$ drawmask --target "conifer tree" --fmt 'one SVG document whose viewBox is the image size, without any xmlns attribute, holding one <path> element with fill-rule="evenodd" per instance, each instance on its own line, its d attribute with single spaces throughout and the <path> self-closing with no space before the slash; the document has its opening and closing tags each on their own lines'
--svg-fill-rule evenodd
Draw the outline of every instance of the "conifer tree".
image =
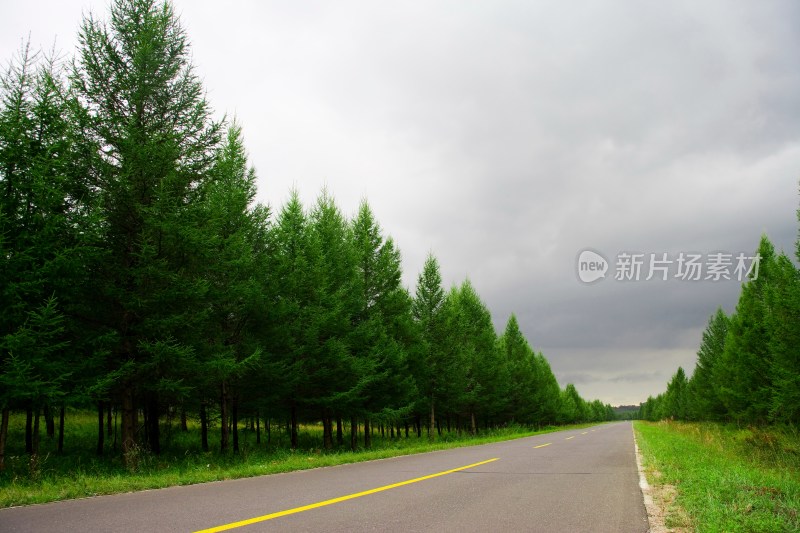
<svg viewBox="0 0 800 533">
<path fill-rule="evenodd" d="M 770 409 L 770 419 L 779 422 L 800 423 L 800 272 L 785 254 L 781 254 L 776 261 L 774 271 L 774 279 L 769 288 L 766 302 L 770 311 L 767 322 L 770 333 L 769 347 L 772 359 L 772 365 L 770 375 L 773 389 L 772 403 Z"/>
<path fill-rule="evenodd" d="M 772 356 L 770 350 L 770 332 L 768 321 L 766 300 L 768 287 L 774 280 L 775 260 L 774 248 L 766 236 L 762 236 L 757 253 L 760 259 L 757 277 L 746 282 L 743 286 L 735 314 L 730 321 L 720 365 L 715 365 L 715 379 L 719 385 L 718 393 L 730 416 L 739 421 L 758 422 L 766 422 L 772 405 L 772 385 L 771 378 Z"/>
<path fill-rule="evenodd" d="M 451 408 L 454 413 L 466 416 L 469 421 L 470 432 L 475 433 L 477 429 L 476 417 L 480 411 L 482 403 L 493 383 L 492 374 L 493 370 L 488 365 L 495 362 L 496 336 L 489 311 L 480 299 L 469 280 L 465 280 L 459 288 L 454 287 L 448 295 L 446 309 L 447 349 L 453 352 L 452 361 L 448 381 L 451 385 Z"/>
<path fill-rule="evenodd" d="M 309 385 L 310 396 L 307 408 L 318 413 L 323 423 L 323 446 L 328 449 L 333 446 L 333 421 L 358 403 L 358 396 L 355 392 L 358 380 L 357 363 L 351 353 L 349 342 L 353 317 L 358 306 L 358 295 L 355 289 L 356 281 L 355 256 L 349 225 L 328 191 L 323 191 L 310 214 L 310 230 L 319 246 L 320 251 L 317 268 L 319 273 L 316 296 L 319 310 L 316 347 L 313 352 L 314 363 Z"/>
<path fill-rule="evenodd" d="M 85 235 L 91 233 L 85 194 L 85 171 L 76 146 L 79 135 L 74 125 L 73 107 L 66 93 L 63 70 L 56 60 L 35 55 L 26 45 L 0 80 L 0 301 L 0 407 L 3 411 L 0 426 L 0 469 L 2 468 L 8 418 L 11 407 L 48 412 L 54 401 L 59 401 L 76 388 L 59 375 L 87 368 L 86 360 L 66 361 L 69 335 L 82 331 L 75 322 L 76 299 L 85 297 L 78 288 L 84 280 Z M 82 340 L 74 339 L 73 348 L 85 344 Z M 42 383 L 47 383 L 47 392 L 43 392 Z"/>
<path fill-rule="evenodd" d="M 531 361 L 533 351 L 520 330 L 517 317 L 513 313 L 507 322 L 504 332 L 500 340 L 500 349 L 504 355 L 508 366 L 509 377 L 508 416 L 511 420 L 522 422 L 529 417 L 530 404 L 527 399 L 532 390 L 535 378 Z"/>
<path fill-rule="evenodd" d="M 412 306 L 413 315 L 417 325 L 420 337 L 420 346 L 416 353 L 417 357 L 413 362 L 413 370 L 421 397 L 420 405 L 425 407 L 428 414 L 428 432 L 431 438 L 434 434 L 437 403 L 439 402 L 444 378 L 443 358 L 444 349 L 442 309 L 445 297 L 438 262 L 433 254 L 429 253 L 424 264 L 423 269 L 418 278 L 415 297 Z"/>
<path fill-rule="evenodd" d="M 663 412 L 662 417 L 684 420 L 686 419 L 688 398 L 687 389 L 687 379 L 683 369 L 680 366 L 668 384 L 664 399 Z"/>
<path fill-rule="evenodd" d="M 220 136 L 220 124 L 212 122 L 201 84 L 191 66 L 188 40 L 171 5 L 150 0 L 114 0 L 107 23 L 88 16 L 84 19 L 79 35 L 79 49 L 72 76 L 73 91 L 85 110 L 85 127 L 100 150 L 94 171 L 103 221 L 100 247 L 104 253 L 97 268 L 97 287 L 100 294 L 97 315 L 114 337 L 106 367 L 113 376 L 114 392 L 122 412 L 122 449 L 126 456 L 136 445 L 138 408 L 144 404 L 150 447 L 158 451 L 159 390 L 143 386 L 157 382 L 171 388 L 181 377 L 172 373 L 172 364 L 191 352 L 192 340 L 183 335 L 196 329 L 188 325 L 198 318 L 191 310 L 198 309 L 205 294 L 205 284 L 184 276 L 192 251 L 185 236 L 195 228 L 187 227 L 183 217 L 214 160 Z"/>
<path fill-rule="evenodd" d="M 274 309 L 273 314 L 275 323 L 269 348 L 273 353 L 281 369 L 284 406 L 289 414 L 291 447 L 295 449 L 298 444 L 298 428 L 300 412 L 305 402 L 309 401 L 307 394 L 315 363 L 312 355 L 318 335 L 319 317 L 318 300 L 319 278 L 319 245 L 309 228 L 309 222 L 296 190 L 279 213 L 273 230 L 272 245 L 269 261 L 269 274 L 273 279 L 273 292 L 270 304 Z"/>
<path fill-rule="evenodd" d="M 718 395 L 718 385 L 715 380 L 715 370 L 720 361 L 724 351 L 728 328 L 729 319 L 720 307 L 710 319 L 708 325 L 702 336 L 702 341 L 697 354 L 697 362 L 689 384 L 689 413 L 694 419 L 715 420 L 722 418 L 725 414 L 725 407 Z"/>
<path fill-rule="evenodd" d="M 204 320 L 195 322 L 202 328 L 191 336 L 202 340 L 196 345 L 201 352 L 203 375 L 211 377 L 211 383 L 191 380 L 196 387 L 219 391 L 220 410 L 224 423 L 236 411 L 243 400 L 243 389 L 259 387 L 257 369 L 262 353 L 254 326 L 266 312 L 266 298 L 258 281 L 264 269 L 262 249 L 266 246 L 263 223 L 269 212 L 262 206 L 254 205 L 256 190 L 254 169 L 248 166 L 240 125 L 234 123 L 229 128 L 224 141 L 217 151 L 215 160 L 192 205 L 191 215 L 197 219 L 194 227 L 201 229 L 185 236 L 194 240 L 192 248 L 199 252 L 194 267 L 196 277 L 207 286 L 205 313 L 198 312 Z M 221 450 L 228 450 L 228 424 L 221 423 Z M 237 419 L 231 425 L 234 431 L 234 451 L 238 451 Z M 185 357 L 181 364 L 192 367 L 191 357 Z M 202 393 L 200 401 L 207 400 Z"/>
<path fill-rule="evenodd" d="M 355 256 L 356 276 L 355 293 L 358 297 L 350 343 L 358 370 L 359 380 L 356 386 L 362 404 L 353 413 L 354 417 L 360 410 L 365 422 L 365 447 L 370 447 L 370 420 L 376 415 L 384 419 L 394 419 L 406 413 L 411 408 L 411 400 L 416 394 L 415 386 L 408 369 L 408 352 L 413 338 L 411 323 L 411 297 L 401 285 L 401 267 L 400 254 L 391 238 L 385 238 L 368 204 L 362 201 L 357 215 L 352 224 L 352 234 Z"/>
</svg>

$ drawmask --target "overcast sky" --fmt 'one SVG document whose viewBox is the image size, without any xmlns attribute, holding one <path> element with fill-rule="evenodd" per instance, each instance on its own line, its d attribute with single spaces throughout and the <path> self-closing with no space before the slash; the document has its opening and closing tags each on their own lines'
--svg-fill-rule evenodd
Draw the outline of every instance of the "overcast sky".
<svg viewBox="0 0 800 533">
<path fill-rule="evenodd" d="M 585 398 L 617 404 L 638 403 L 662 391 L 679 364 L 691 373 L 703 328 L 718 305 L 732 313 L 740 290 L 738 281 L 686 281 L 674 278 L 678 266 L 670 265 L 669 280 L 615 281 L 617 257 L 621 252 L 645 253 L 644 279 L 650 254 L 692 252 L 705 255 L 716 252 L 753 254 L 762 233 L 793 256 L 797 231 L 798 183 L 800 172 L 800 3 L 793 1 L 625 1 L 521 2 L 409 1 L 400 2 L 174 1 L 193 46 L 193 59 L 217 114 L 238 117 L 258 179 L 259 200 L 279 209 L 294 186 L 308 206 L 326 185 L 346 214 L 354 214 L 362 197 L 368 199 L 385 232 L 394 238 L 403 254 L 404 280 L 412 292 L 427 252 L 437 255 L 447 287 L 468 277 L 492 312 L 499 333 L 513 311 L 532 346 L 547 356 L 562 387 L 572 381 Z M 33 46 L 73 52 L 82 11 L 107 16 L 107 2 L 83 0 L 28 2 L 0 0 L 0 58 L 5 64 L 29 33 Z M 601 253 L 610 262 L 606 278 L 586 285 L 577 278 L 577 256 L 586 247 Z"/>
</svg>

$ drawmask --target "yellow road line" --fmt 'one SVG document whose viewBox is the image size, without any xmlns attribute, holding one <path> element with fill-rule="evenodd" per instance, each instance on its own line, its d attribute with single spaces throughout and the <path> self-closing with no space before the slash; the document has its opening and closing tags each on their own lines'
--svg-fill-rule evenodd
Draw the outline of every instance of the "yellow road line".
<svg viewBox="0 0 800 533">
<path fill-rule="evenodd" d="M 493 458 L 488 460 L 408 480 L 376 488 L 331 499 L 282 511 L 227 524 L 222 525 L 198 531 L 194 533 L 212 533 L 225 531 L 269 520 L 288 515 L 295 514 L 309 510 L 334 504 L 414 483 L 438 477 L 475 467 L 498 460 L 500 458 Z"/>
<path fill-rule="evenodd" d="M 564 440 L 569 440 L 575 437 L 573 436 L 569 436 L 571 437 L 568 437 Z"/>
<path fill-rule="evenodd" d="M 545 443 L 547 444 L 543 444 L 536 446 L 532 447 L 534 448 L 541 448 L 549 445 L 552 443 Z"/>
</svg>

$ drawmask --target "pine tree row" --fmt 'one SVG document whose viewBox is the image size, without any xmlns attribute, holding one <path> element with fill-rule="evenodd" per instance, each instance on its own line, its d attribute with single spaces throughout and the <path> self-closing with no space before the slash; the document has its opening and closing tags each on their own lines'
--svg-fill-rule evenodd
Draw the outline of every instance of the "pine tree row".
<svg viewBox="0 0 800 533">
<path fill-rule="evenodd" d="M 295 448 L 301 423 L 323 421 L 325 448 L 343 440 L 343 421 L 349 422 L 351 447 L 356 448 L 360 426 L 369 447 L 370 424 L 410 425 L 434 433 L 442 416 L 471 431 L 509 423 L 538 424 L 608 419 L 610 407 L 583 401 L 571 385 L 561 392 L 545 358 L 531 349 L 512 315 L 504 334 L 496 336 L 489 311 L 468 281 L 444 293 L 436 259 L 428 257 L 414 298 L 401 285 L 401 256 L 392 239 L 385 236 L 366 201 L 353 219 L 346 218 L 326 191 L 311 209 L 304 209 L 296 193 L 277 213 L 255 203 L 255 173 L 248 163 L 239 125 L 213 121 L 201 84 L 192 69 L 187 38 L 170 4 L 146 0 L 116 0 L 108 22 L 86 16 L 79 32 L 79 50 L 71 63 L 45 58 L 24 49 L 3 77 L 0 93 L 0 338 L 0 469 L 11 411 L 28 413 L 28 451 L 37 453 L 41 416 L 51 432 L 58 412 L 62 448 L 65 407 L 92 407 L 98 414 L 98 454 L 103 452 L 104 419 L 114 410 L 120 417 L 121 451 L 126 456 L 141 447 L 159 454 L 161 421 L 169 412 L 198 418 L 203 449 L 209 449 L 210 428 L 219 428 L 220 449 L 238 449 L 238 421 L 244 418 L 287 420 Z"/>
<path fill-rule="evenodd" d="M 693 375 L 689 379 L 681 367 L 668 383 L 666 392 L 650 398 L 640 407 L 640 417 L 651 421 L 667 418 L 686 420 L 713 420 L 760 424 L 771 423 L 800 424 L 800 271 L 785 253 L 777 255 L 769 239 L 763 235 L 758 250 L 760 259 L 758 271 L 743 285 L 736 311 L 729 317 L 721 308 L 711 317 L 702 338 Z M 800 261 L 800 240 L 797 241 L 797 257 Z"/>
</svg>

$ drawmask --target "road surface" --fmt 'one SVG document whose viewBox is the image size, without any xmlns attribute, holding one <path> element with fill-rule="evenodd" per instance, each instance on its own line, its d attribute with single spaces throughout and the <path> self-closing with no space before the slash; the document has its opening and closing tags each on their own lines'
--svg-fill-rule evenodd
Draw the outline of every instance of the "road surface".
<svg viewBox="0 0 800 533">
<path fill-rule="evenodd" d="M 91 498 L 0 510 L 0 532 L 32 532 L 225 531 L 249 533 L 257 531 L 294 532 L 312 531 L 449 532 L 541 531 L 550 532 L 647 532 L 648 524 L 637 472 L 631 423 L 621 422 L 577 430 L 569 430 L 511 441 L 354 464 L 260 477 Z"/>
</svg>

